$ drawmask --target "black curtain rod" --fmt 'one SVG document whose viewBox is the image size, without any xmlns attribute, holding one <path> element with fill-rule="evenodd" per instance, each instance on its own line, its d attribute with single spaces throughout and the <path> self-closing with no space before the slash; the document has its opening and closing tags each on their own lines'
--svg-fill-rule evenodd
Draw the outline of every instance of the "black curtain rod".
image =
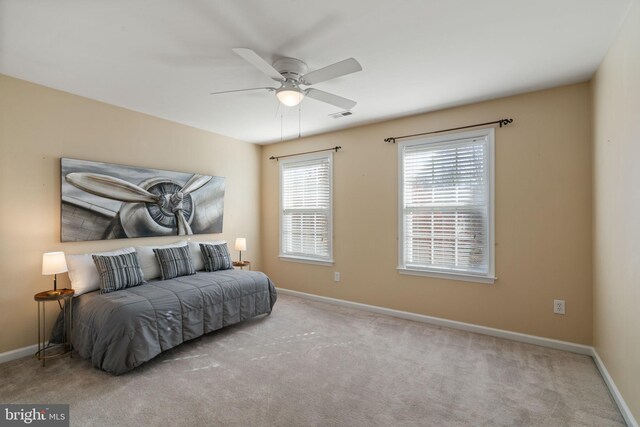
<svg viewBox="0 0 640 427">
<path fill-rule="evenodd" d="M 498 124 L 502 127 L 507 125 L 513 122 L 513 119 L 509 118 L 510 119 L 503 119 L 495 121 L 477 124 L 447 129 L 416 134 L 385 138 L 384 141 L 387 142 L 396 143 L 396 140 L 401 139 L 409 138 L 426 135 L 458 130 L 476 127 L 489 125 L 494 124 Z"/>
<path fill-rule="evenodd" d="M 328 151 L 334 151 L 336 152 L 343 147 L 339 146 L 335 146 L 335 147 L 324 149 L 299 153 L 285 155 L 279 156 L 272 156 L 268 159 L 277 161 L 281 158 L 285 158 L 288 157 L 297 156 L 301 155 L 314 153 Z"/>
</svg>

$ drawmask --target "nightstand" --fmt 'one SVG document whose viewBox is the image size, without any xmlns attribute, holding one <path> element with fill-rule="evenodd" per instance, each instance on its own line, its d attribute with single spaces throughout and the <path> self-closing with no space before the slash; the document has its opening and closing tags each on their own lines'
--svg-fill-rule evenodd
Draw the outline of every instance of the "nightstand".
<svg viewBox="0 0 640 427">
<path fill-rule="evenodd" d="M 35 355 L 38 360 L 42 360 L 42 366 L 45 366 L 46 359 L 57 357 L 72 353 L 71 337 L 72 329 L 72 306 L 73 296 L 75 292 L 73 289 L 60 289 L 41 292 L 34 295 L 34 299 L 37 303 L 38 307 L 38 350 Z M 59 344 L 47 344 L 46 329 L 46 316 L 45 309 L 46 303 L 51 301 L 57 301 L 63 313 L 63 342 Z M 54 351 L 48 355 L 47 351 Z"/>
<path fill-rule="evenodd" d="M 234 267 L 238 267 L 242 270 L 245 268 L 243 267 L 248 267 L 250 271 L 251 269 L 251 262 L 249 261 L 233 261 L 233 263 L 232 263 Z"/>
</svg>

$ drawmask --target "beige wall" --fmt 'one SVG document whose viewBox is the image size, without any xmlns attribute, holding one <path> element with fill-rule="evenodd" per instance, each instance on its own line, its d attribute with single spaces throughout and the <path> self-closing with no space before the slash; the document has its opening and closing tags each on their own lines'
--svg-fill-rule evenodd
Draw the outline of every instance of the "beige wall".
<svg viewBox="0 0 640 427">
<path fill-rule="evenodd" d="M 32 294 L 50 287 L 50 278 L 39 275 L 41 253 L 56 250 L 74 253 L 111 249 L 128 245 L 162 243 L 175 240 L 166 238 L 74 243 L 59 243 L 59 157 L 68 157 L 226 176 L 225 227 L 222 237 L 229 240 L 244 234 L 251 245 L 246 256 L 273 277 L 280 287 L 526 333 L 588 344 L 591 340 L 591 193 L 587 183 L 591 179 L 589 84 L 580 84 L 366 126 L 261 148 L 213 134 L 0 75 L 0 154 L 3 203 L 0 212 L 0 261 L 4 279 L 0 284 L 0 322 L 13 325 L 0 336 L 0 352 L 32 344 L 35 340 L 35 305 Z M 396 146 L 382 142 L 383 137 L 492 120 L 501 117 L 514 117 L 515 123 L 496 132 L 496 199 L 497 283 L 490 285 L 400 275 L 396 273 L 397 173 Z M 278 166 L 267 156 L 337 145 L 344 147 L 335 157 L 335 268 L 278 261 Z M 567 299 L 567 316 L 552 315 L 553 298 Z M 342 272 L 341 283 L 333 283 L 333 270 Z M 260 221 L 260 189 L 262 193 L 262 225 Z M 365 216 L 358 213 L 372 208 Z"/>
<path fill-rule="evenodd" d="M 594 169 L 593 187 L 594 195 L 594 345 L 635 417 L 640 421 L 640 3 L 636 1 L 615 41 L 593 79 Z"/>
<path fill-rule="evenodd" d="M 591 205 L 590 86 L 584 83 L 390 121 L 273 145 L 265 146 L 262 161 L 262 240 L 263 268 L 279 287 L 310 293 L 590 345 L 592 336 Z M 397 146 L 383 142 L 384 137 L 434 130 L 499 119 L 504 117 L 514 117 L 515 123 L 496 131 L 496 266 L 498 280 L 492 285 L 401 275 L 397 274 Z M 278 164 L 267 157 L 336 146 L 344 147 L 334 156 L 334 266 L 330 267 L 282 261 L 278 259 Z M 563 316 L 552 314 L 553 299 L 566 299 L 567 314 Z M 341 272 L 341 283 L 333 282 L 333 271 Z"/>
<path fill-rule="evenodd" d="M 137 244 L 152 244 L 176 241 L 172 237 L 74 243 L 60 243 L 60 157 L 66 157 L 188 172 L 198 172 L 226 177 L 224 232 L 220 235 L 195 237 L 201 239 L 216 237 L 231 241 L 240 235 L 248 238 L 247 258 L 257 261 L 253 268 L 259 268 L 259 195 L 260 147 L 131 111 L 0 75 L 0 269 L 2 276 L 0 283 L 0 353 L 36 343 L 36 305 L 33 299 L 34 293 L 52 288 L 52 278 L 40 276 L 42 252 L 59 250 L 71 253 L 105 250 Z M 66 273 L 62 278 L 62 284 L 69 284 Z M 49 305 L 51 314 L 55 314 L 54 305 Z"/>
</svg>

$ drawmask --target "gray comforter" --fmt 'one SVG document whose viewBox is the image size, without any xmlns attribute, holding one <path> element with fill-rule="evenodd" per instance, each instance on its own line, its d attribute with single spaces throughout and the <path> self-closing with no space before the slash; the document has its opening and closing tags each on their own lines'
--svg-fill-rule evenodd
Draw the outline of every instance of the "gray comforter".
<svg viewBox="0 0 640 427">
<path fill-rule="evenodd" d="M 275 286 L 267 276 L 260 272 L 236 270 L 226 270 L 213 272 L 200 272 L 191 276 L 186 276 L 164 281 L 152 281 L 142 285 L 106 294 L 93 292 L 82 295 L 74 299 L 72 344 L 82 358 L 91 358 L 93 366 L 117 375 L 124 373 L 153 358 L 164 351 L 209 332 L 240 322 L 258 315 L 270 313 L 277 298 Z M 61 325 L 60 320 L 57 325 L 59 333 Z"/>
</svg>

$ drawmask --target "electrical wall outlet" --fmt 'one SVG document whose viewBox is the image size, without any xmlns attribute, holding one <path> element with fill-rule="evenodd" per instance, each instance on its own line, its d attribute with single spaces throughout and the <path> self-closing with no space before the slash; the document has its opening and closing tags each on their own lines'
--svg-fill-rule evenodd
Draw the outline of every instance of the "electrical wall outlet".
<svg viewBox="0 0 640 427">
<path fill-rule="evenodd" d="M 340 282 L 340 273 L 338 272 L 334 272 L 334 281 L 336 282 Z"/>
<path fill-rule="evenodd" d="M 565 300 L 554 300 L 554 313 L 556 314 L 560 314 L 564 315 L 565 313 Z"/>
</svg>

